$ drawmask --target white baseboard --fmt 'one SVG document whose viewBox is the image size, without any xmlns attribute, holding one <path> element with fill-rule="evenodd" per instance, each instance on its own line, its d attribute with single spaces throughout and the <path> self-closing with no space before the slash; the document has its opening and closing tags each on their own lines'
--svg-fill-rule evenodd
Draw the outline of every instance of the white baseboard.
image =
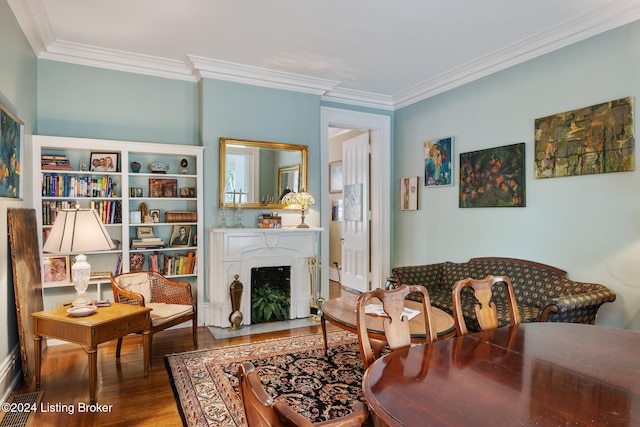
<svg viewBox="0 0 640 427">
<path fill-rule="evenodd" d="M 22 376 L 19 345 L 16 345 L 7 357 L 0 365 L 0 402 L 6 402 Z"/>
<path fill-rule="evenodd" d="M 329 270 L 329 280 L 331 280 L 336 282 L 340 282 L 340 274 L 337 268 L 333 267 L 330 267 Z"/>
</svg>

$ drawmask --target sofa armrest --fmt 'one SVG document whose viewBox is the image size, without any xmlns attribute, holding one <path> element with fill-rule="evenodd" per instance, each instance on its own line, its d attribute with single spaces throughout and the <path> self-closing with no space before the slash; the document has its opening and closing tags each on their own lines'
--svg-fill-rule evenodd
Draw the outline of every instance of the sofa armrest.
<svg viewBox="0 0 640 427">
<path fill-rule="evenodd" d="M 538 317 L 538 321 L 545 322 L 556 322 L 579 323 L 594 324 L 597 312 L 601 305 L 607 302 L 613 302 L 616 298 L 615 292 L 603 286 L 602 289 L 592 291 L 568 296 L 549 299 L 542 304 Z"/>
</svg>

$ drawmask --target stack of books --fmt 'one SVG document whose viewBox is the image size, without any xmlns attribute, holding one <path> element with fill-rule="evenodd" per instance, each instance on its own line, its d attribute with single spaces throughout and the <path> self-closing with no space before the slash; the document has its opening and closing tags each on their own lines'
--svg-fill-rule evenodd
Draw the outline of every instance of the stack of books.
<svg viewBox="0 0 640 427">
<path fill-rule="evenodd" d="M 41 154 L 41 168 L 44 170 L 72 170 L 68 158 L 64 155 L 51 155 Z"/>
<path fill-rule="evenodd" d="M 146 237 L 144 238 L 136 239 L 132 239 L 131 249 L 154 249 L 161 248 L 165 247 L 165 242 L 159 237 Z"/>
</svg>

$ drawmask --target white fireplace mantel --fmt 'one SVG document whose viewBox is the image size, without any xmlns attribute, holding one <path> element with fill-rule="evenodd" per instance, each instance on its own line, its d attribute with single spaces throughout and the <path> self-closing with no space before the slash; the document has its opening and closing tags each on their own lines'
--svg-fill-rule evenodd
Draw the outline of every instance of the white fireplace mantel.
<svg viewBox="0 0 640 427">
<path fill-rule="evenodd" d="M 251 269 L 261 267 L 291 266 L 291 306 L 290 319 L 303 318 L 310 316 L 311 284 L 307 258 L 318 256 L 318 245 L 321 228 L 287 228 L 278 229 L 254 228 L 209 228 L 209 250 L 210 262 L 209 287 L 211 318 L 210 325 L 218 327 L 227 327 L 231 325 L 229 318 L 232 311 L 230 292 L 230 287 L 235 275 L 239 275 L 239 281 L 243 283 L 243 292 L 240 307 L 243 317 L 243 324 L 247 325 L 251 323 L 250 292 Z"/>
</svg>

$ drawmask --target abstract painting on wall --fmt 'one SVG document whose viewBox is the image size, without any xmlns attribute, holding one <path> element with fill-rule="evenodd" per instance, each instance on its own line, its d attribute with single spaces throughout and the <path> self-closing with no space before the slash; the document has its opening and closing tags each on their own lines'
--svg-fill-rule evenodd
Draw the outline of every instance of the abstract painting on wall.
<svg viewBox="0 0 640 427">
<path fill-rule="evenodd" d="M 634 171 L 634 102 L 632 97 L 628 97 L 537 119 L 535 121 L 535 146 L 534 175 L 535 179 L 628 171 Z"/>
<path fill-rule="evenodd" d="M 526 207 L 525 174 L 525 143 L 516 144 L 460 154 L 460 183 L 459 208 L 486 207 Z"/>
<path fill-rule="evenodd" d="M 428 141 L 424 143 L 424 178 L 425 186 L 449 186 L 453 185 L 453 165 L 452 161 L 453 153 L 453 137 L 448 137 L 440 139 Z"/>
<path fill-rule="evenodd" d="M 23 149 L 24 124 L 4 106 L 0 103 L 0 198 L 22 198 L 22 178 L 21 169 Z"/>
</svg>

